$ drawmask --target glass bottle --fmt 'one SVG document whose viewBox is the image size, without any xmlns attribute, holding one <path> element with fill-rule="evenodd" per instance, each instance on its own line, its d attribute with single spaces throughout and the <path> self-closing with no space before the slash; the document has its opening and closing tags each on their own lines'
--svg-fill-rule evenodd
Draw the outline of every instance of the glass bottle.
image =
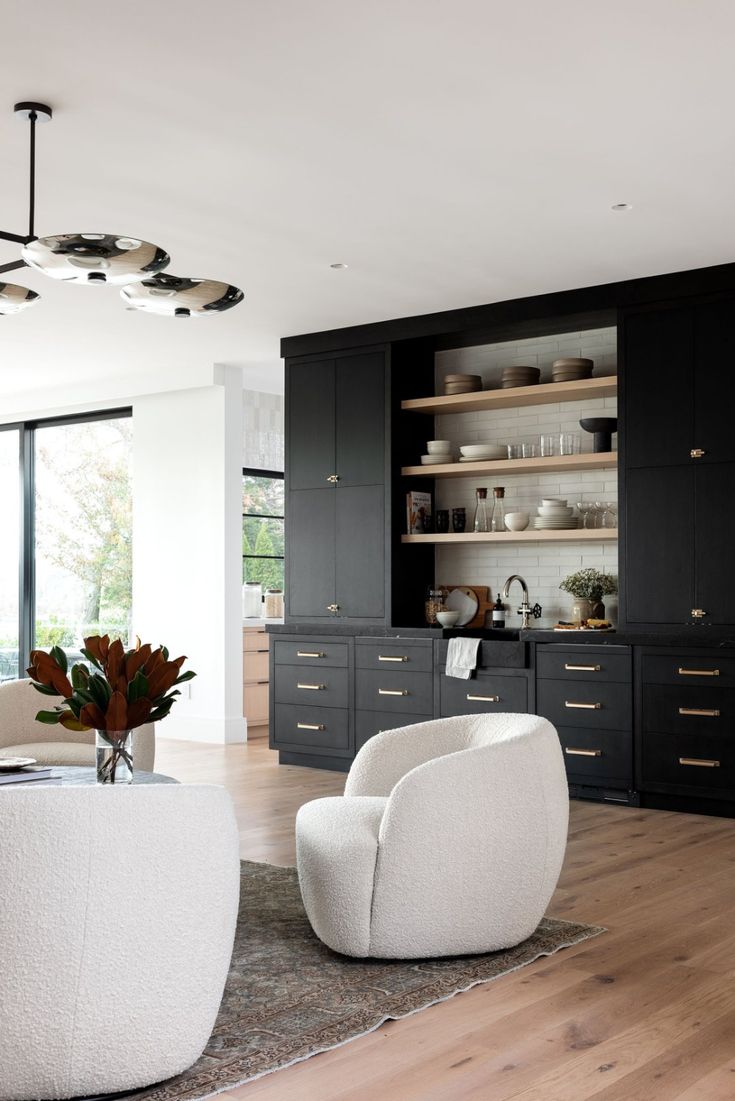
<svg viewBox="0 0 735 1101">
<path fill-rule="evenodd" d="M 487 505 L 487 488 L 476 488 L 476 505 L 474 514 L 473 527 L 473 532 L 488 532 L 490 529 Z"/>
<path fill-rule="evenodd" d="M 490 530 L 494 532 L 501 532 L 506 531 L 504 507 L 504 487 L 494 487 L 493 491 L 494 497 L 493 506 L 490 524 Z"/>
<path fill-rule="evenodd" d="M 427 592 L 427 597 L 425 603 L 425 615 L 426 623 L 431 626 L 437 624 L 436 613 L 444 610 L 444 590 L 437 588 L 429 588 Z"/>
</svg>

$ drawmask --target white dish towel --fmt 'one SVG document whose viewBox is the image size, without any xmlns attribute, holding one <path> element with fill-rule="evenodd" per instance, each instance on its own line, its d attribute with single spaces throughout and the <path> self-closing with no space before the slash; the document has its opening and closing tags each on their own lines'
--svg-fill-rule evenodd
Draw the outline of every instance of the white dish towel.
<svg viewBox="0 0 735 1101">
<path fill-rule="evenodd" d="M 469 679 L 472 671 L 476 669 L 478 651 L 481 639 L 468 637 L 454 637 L 449 640 L 446 665 L 446 675 L 462 679 Z"/>
</svg>

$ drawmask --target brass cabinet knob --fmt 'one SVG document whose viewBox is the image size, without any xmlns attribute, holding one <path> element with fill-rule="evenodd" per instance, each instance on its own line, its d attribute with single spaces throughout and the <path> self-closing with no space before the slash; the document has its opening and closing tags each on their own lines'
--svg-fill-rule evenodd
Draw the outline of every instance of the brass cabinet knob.
<svg viewBox="0 0 735 1101">
<path fill-rule="evenodd" d="M 705 449 L 698 448 L 694 448 L 690 450 L 690 457 L 695 458 L 699 458 L 703 457 L 706 453 Z"/>
<path fill-rule="evenodd" d="M 708 614 L 704 609 L 694 608 L 690 611 L 693 618 L 703 618 Z"/>
</svg>

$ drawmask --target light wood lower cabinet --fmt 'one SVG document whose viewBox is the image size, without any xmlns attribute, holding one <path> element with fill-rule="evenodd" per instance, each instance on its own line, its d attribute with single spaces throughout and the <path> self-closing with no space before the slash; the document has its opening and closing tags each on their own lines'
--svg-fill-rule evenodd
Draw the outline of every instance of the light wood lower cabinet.
<svg viewBox="0 0 735 1101">
<path fill-rule="evenodd" d="M 263 627 L 245 627 L 243 631 L 243 712 L 247 721 L 248 738 L 267 737 L 269 716 L 269 669 L 268 636 Z"/>
</svg>

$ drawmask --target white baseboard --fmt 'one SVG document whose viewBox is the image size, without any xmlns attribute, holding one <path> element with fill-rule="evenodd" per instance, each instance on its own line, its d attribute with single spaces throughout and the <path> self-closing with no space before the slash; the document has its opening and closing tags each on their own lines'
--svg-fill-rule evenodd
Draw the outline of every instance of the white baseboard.
<svg viewBox="0 0 735 1101">
<path fill-rule="evenodd" d="M 238 744 L 247 742 L 246 721 L 243 717 L 218 718 L 189 716 L 176 716 L 172 714 L 163 722 L 156 724 L 156 737 L 216 744 Z"/>
</svg>

